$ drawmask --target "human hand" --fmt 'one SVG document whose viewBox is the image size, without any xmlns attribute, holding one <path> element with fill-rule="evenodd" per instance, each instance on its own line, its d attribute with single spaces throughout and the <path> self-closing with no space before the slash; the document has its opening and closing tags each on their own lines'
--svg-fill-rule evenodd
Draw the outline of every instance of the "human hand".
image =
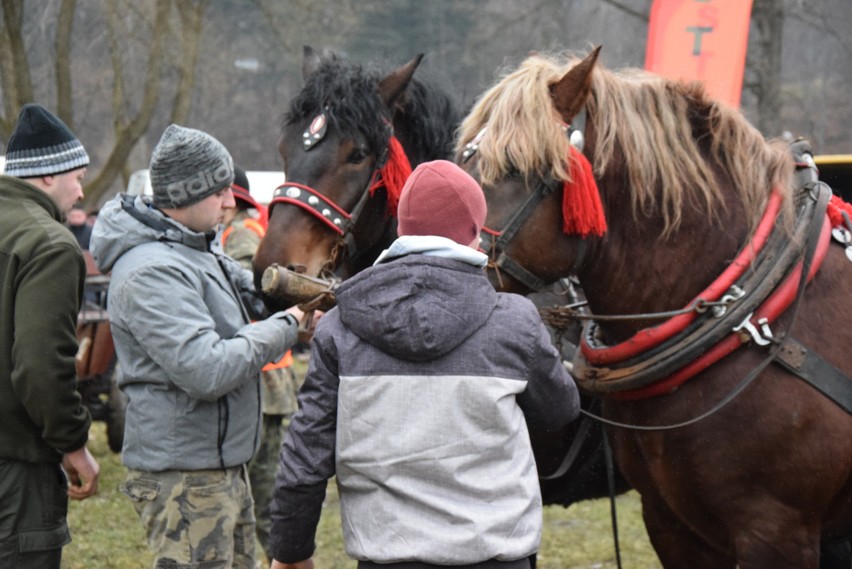
<svg viewBox="0 0 852 569">
<path fill-rule="evenodd" d="M 305 315 L 304 311 L 300 309 L 298 305 L 294 305 L 283 311 L 292 315 L 297 319 L 297 321 L 301 323 Z"/>
<path fill-rule="evenodd" d="M 276 560 L 273 560 L 270 566 L 270 569 L 314 569 L 314 564 L 312 558 L 307 559 L 296 563 L 283 563 Z"/>
<path fill-rule="evenodd" d="M 63 455 L 62 465 L 69 482 L 67 493 L 70 499 L 83 500 L 97 493 L 100 467 L 85 445 L 76 451 Z"/>
<path fill-rule="evenodd" d="M 298 330 L 299 334 L 298 338 L 300 342 L 306 343 L 310 343 L 319 321 L 324 314 L 324 312 L 318 310 L 314 310 L 307 313 L 304 318 L 300 321 L 299 329 Z"/>
</svg>

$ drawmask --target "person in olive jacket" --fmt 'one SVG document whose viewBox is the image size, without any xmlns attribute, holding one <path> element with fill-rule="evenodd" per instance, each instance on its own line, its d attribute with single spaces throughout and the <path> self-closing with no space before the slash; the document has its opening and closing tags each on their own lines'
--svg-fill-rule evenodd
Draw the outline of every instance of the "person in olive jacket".
<svg viewBox="0 0 852 569">
<path fill-rule="evenodd" d="M 66 521 L 67 498 L 84 499 L 97 492 L 99 466 L 86 448 L 91 418 L 77 391 L 75 357 L 78 348 L 76 325 L 85 279 L 84 255 L 71 232 L 62 222 L 75 203 L 82 198 L 82 182 L 90 159 L 81 143 L 61 120 L 39 105 L 24 105 L 7 147 L 5 175 L 0 176 L 0 364 L 0 567 L 35 568 L 60 568 L 61 548 L 71 541 Z"/>
</svg>

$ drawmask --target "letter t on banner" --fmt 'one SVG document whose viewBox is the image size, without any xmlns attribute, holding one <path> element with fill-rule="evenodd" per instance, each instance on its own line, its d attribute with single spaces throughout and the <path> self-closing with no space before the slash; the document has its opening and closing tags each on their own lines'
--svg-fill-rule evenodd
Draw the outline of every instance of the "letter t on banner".
<svg viewBox="0 0 852 569">
<path fill-rule="evenodd" d="M 651 9 L 646 54 L 645 69 L 670 79 L 697 80 L 703 82 L 711 96 L 735 107 L 739 106 L 741 96 L 752 0 L 654 0 Z"/>
</svg>

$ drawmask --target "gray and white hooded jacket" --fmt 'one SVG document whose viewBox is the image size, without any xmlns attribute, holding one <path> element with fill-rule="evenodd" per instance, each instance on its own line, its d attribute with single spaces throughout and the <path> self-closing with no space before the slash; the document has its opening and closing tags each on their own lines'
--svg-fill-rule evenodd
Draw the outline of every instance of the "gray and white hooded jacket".
<svg viewBox="0 0 852 569">
<path fill-rule="evenodd" d="M 538 478 L 528 433 L 561 429 L 579 415 L 579 397 L 573 381 L 565 369 L 532 302 L 518 295 L 496 293 L 483 272 L 485 255 L 441 237 L 401 236 L 372 267 L 344 282 L 337 291 L 338 306 L 323 316 L 314 335 L 310 367 L 299 396 L 300 410 L 292 420 L 283 449 L 272 509 L 271 551 L 278 561 L 296 562 L 313 555 L 315 531 L 328 479 L 336 474 L 346 550 L 352 558 L 380 563 L 417 562 L 438 565 L 465 565 L 491 560 L 520 560 L 538 551 L 542 518 Z"/>
<path fill-rule="evenodd" d="M 244 302 L 253 299 L 255 309 L 261 308 L 253 287 L 251 273 L 210 245 L 211 236 L 192 231 L 148 204 L 142 197 L 119 195 L 101 210 L 93 231 L 90 249 L 101 272 L 111 272 L 108 311 L 121 374 L 119 385 L 128 398 L 122 458 L 127 467 L 145 471 L 219 469 L 247 463 L 259 445 L 261 402 L 259 372 L 264 364 L 281 356 L 297 339 L 295 318 L 277 316 L 251 324 Z"/>
</svg>

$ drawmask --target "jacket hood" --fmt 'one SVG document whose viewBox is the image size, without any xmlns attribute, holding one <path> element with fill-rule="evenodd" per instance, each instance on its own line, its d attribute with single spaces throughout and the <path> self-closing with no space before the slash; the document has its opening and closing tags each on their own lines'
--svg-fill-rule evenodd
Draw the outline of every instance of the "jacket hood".
<svg viewBox="0 0 852 569">
<path fill-rule="evenodd" d="M 485 323 L 497 304 L 497 294 L 479 267 L 458 259 L 420 254 L 412 254 L 369 268 L 343 283 L 337 290 L 338 309 L 342 323 L 364 341 L 396 357 L 411 361 L 428 361 L 441 357 L 463 342 Z"/>
<path fill-rule="evenodd" d="M 123 194 L 119 194 L 102 208 L 93 227 L 90 244 L 90 251 L 99 270 L 105 274 L 111 271 L 117 260 L 125 253 L 138 245 L 154 241 L 163 241 L 179 243 L 202 251 L 209 249 L 210 235 L 195 232 L 165 215 L 142 197 Z"/>
</svg>

